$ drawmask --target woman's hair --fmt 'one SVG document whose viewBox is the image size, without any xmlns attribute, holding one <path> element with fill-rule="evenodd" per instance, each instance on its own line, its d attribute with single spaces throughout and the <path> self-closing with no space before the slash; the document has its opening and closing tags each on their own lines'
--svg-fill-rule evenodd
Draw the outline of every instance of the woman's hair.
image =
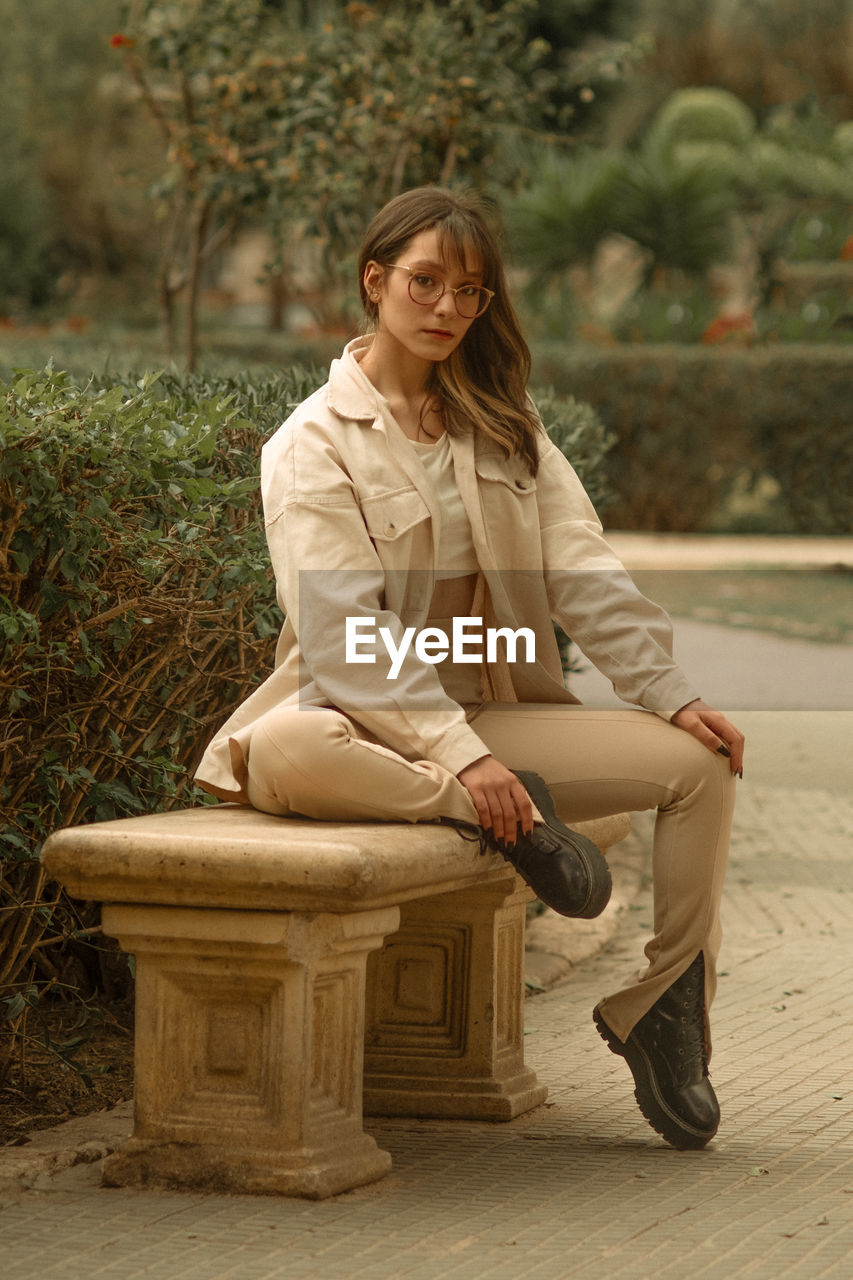
<svg viewBox="0 0 853 1280">
<path fill-rule="evenodd" d="M 436 228 L 443 259 L 463 271 L 472 250 L 480 259 L 483 286 L 495 292 L 488 309 L 476 319 L 458 347 L 446 360 L 434 364 L 427 387 L 435 399 L 445 428 L 451 435 L 466 429 L 479 430 L 499 443 L 509 456 L 521 456 L 534 476 L 538 467 L 538 420 L 526 393 L 531 357 L 509 298 L 496 234 L 488 222 L 482 202 L 474 193 L 459 193 L 435 187 L 420 187 L 404 193 L 388 202 L 371 221 L 363 240 L 358 263 L 361 298 L 369 329 L 375 328 L 380 308 L 368 295 L 364 283 L 365 269 L 371 260 L 384 267 L 396 263 L 410 241 L 421 232 Z"/>
</svg>

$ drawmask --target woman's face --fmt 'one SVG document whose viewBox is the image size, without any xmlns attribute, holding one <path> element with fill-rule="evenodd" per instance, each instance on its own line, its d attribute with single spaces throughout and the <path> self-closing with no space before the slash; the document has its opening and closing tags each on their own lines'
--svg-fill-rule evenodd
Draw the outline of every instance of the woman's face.
<svg viewBox="0 0 853 1280">
<path fill-rule="evenodd" d="M 482 285 L 482 266 L 474 248 L 466 249 L 464 270 L 442 258 L 437 230 L 433 228 L 413 236 L 392 267 L 384 267 L 374 262 L 368 263 L 364 279 L 367 294 L 379 304 L 378 335 L 384 342 L 395 344 L 403 352 L 427 362 L 443 361 L 458 347 L 474 321 L 458 314 L 452 290 L 468 284 Z M 409 282 L 413 277 L 426 286 L 426 276 L 434 279 L 436 292 L 444 285 L 446 291 L 436 300 L 425 305 L 414 301 L 409 292 Z"/>
</svg>

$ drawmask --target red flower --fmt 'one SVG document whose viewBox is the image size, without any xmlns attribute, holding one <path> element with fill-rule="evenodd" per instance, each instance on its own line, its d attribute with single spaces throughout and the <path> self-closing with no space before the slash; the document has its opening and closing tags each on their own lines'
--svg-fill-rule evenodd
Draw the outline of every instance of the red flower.
<svg viewBox="0 0 853 1280">
<path fill-rule="evenodd" d="M 110 39 L 110 47 L 115 48 L 129 48 L 135 45 L 135 39 L 120 33 L 116 33 Z"/>
<path fill-rule="evenodd" d="M 714 343 L 727 340 L 748 340 L 755 336 L 753 316 L 748 311 L 739 313 L 725 313 L 720 315 L 709 325 L 701 336 L 701 341 L 705 343 Z"/>
</svg>

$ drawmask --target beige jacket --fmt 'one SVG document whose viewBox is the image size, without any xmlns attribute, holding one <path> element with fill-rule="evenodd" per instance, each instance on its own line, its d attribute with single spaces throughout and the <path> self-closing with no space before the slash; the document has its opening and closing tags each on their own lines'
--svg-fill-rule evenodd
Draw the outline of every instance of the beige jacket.
<svg viewBox="0 0 853 1280">
<path fill-rule="evenodd" d="M 455 773 L 488 752 L 461 708 L 444 693 L 436 667 L 420 660 L 411 646 L 395 679 L 389 679 L 390 659 L 377 643 L 374 665 L 346 663 L 344 635 L 346 617 L 372 619 L 398 638 L 404 627 L 424 628 L 432 592 L 442 511 L 416 452 L 392 418 L 387 405 L 360 370 L 356 357 L 370 339 L 357 339 L 331 367 L 329 382 L 301 405 L 263 447 L 261 479 L 267 537 L 285 622 L 278 643 L 275 669 L 226 722 L 206 750 L 195 779 L 219 798 L 245 801 L 246 765 L 254 726 L 262 715 L 282 704 L 338 707 L 359 723 L 381 752 L 383 743 L 411 760 L 428 759 Z M 543 431 L 536 479 L 486 437 L 455 436 L 450 439 L 457 482 L 470 522 L 483 582 L 483 627 L 531 628 L 535 634 L 535 659 L 527 663 L 522 645 L 511 663 L 503 655 L 486 672 L 486 696 L 510 702 L 578 702 L 566 689 L 552 619 L 556 620 L 595 666 L 609 678 L 620 697 L 667 718 L 698 695 L 673 661 L 671 625 L 665 612 L 642 596 L 604 539 L 599 521 L 572 467 Z"/>
</svg>

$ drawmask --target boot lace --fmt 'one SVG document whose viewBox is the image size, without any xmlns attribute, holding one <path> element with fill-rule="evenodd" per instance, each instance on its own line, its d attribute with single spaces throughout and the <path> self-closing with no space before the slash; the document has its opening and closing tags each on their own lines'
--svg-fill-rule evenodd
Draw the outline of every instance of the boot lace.
<svg viewBox="0 0 853 1280">
<path fill-rule="evenodd" d="M 676 1034 L 679 1074 L 685 1077 L 692 1077 L 698 1069 L 704 1077 L 708 1074 L 705 1034 L 704 1001 L 704 961 L 701 953 L 675 987 L 679 989 L 675 1012 L 676 1018 Z"/>
<path fill-rule="evenodd" d="M 701 952 L 688 970 L 664 994 L 653 1008 L 654 1040 L 662 1050 L 669 1046 L 666 1055 L 677 1082 L 681 1087 L 708 1075 L 704 1011 L 704 960 Z"/>
<path fill-rule="evenodd" d="M 485 828 L 459 820 L 441 817 L 438 823 L 453 827 L 466 842 L 478 844 L 481 856 L 499 849 L 490 833 Z"/>
</svg>

